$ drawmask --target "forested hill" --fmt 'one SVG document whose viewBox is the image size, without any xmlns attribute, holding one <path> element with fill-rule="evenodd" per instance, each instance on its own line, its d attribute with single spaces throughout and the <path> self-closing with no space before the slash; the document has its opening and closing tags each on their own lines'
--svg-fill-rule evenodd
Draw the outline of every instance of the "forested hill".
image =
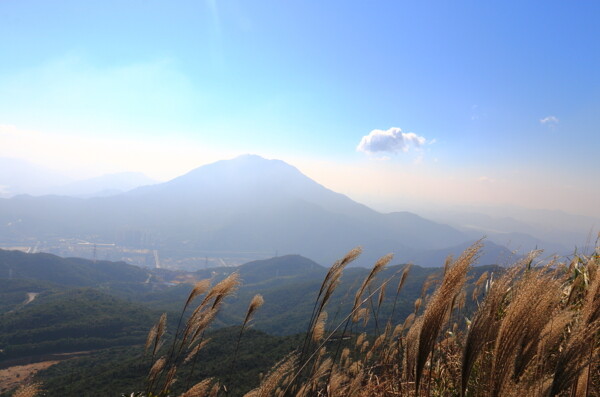
<svg viewBox="0 0 600 397">
<path fill-rule="evenodd" d="M 174 284 L 162 282 L 145 282 L 148 272 L 153 272 L 152 279 L 164 277 L 165 269 L 145 271 L 123 263 L 89 261 L 44 254 L 28 254 L 12 251 L 0 251 L 0 297 L 0 365 L 8 365 L 16 360 L 33 360 L 43 355 L 85 350 L 94 351 L 92 360 L 104 360 L 100 349 L 142 344 L 149 328 L 164 311 L 168 313 L 167 335 L 173 335 L 181 309 L 196 281 L 207 278 L 215 285 L 233 272 L 238 272 L 242 283 L 234 295 L 224 300 L 222 308 L 211 329 L 241 325 L 253 295 L 260 294 L 264 297 L 264 304 L 253 317 L 252 327 L 272 335 L 284 336 L 305 332 L 319 289 L 328 269 L 307 258 L 297 255 L 290 255 L 250 262 L 238 267 L 212 268 L 193 273 L 179 274 L 189 282 Z M 398 324 L 414 311 L 413 302 L 424 293 L 422 287 L 425 280 L 443 275 L 443 269 L 413 266 L 399 295 L 390 292 L 382 298 L 376 313 L 383 323 L 372 321 L 364 325 L 364 331 L 373 332 L 388 319 Z M 347 267 L 326 308 L 330 324 L 338 324 L 342 319 L 340 315 L 349 311 L 357 287 L 370 274 L 370 269 L 359 267 Z M 393 262 L 388 268 L 380 272 L 371 285 L 374 290 L 385 280 L 391 279 L 389 291 L 395 291 L 401 273 L 406 265 Z M 473 267 L 470 278 L 475 281 L 485 271 L 497 271 L 495 267 Z M 100 363 L 109 369 L 113 363 Z M 6 276 L 11 268 L 12 279 Z"/>
<path fill-rule="evenodd" d="M 0 368 L 4 360 L 35 356 L 45 354 L 92 350 L 114 346 L 137 344 L 142 343 L 150 327 L 160 313 L 138 303 L 129 302 L 90 288 L 77 288 L 75 289 L 48 289 L 43 291 L 30 303 L 9 312 L 0 314 Z"/>
<path fill-rule="evenodd" d="M 148 278 L 149 272 L 136 266 L 130 265 L 124 262 L 94 261 L 78 258 L 63 258 L 55 255 L 43 253 L 29 254 L 18 251 L 9 251 L 0 249 L 0 279 L 25 279 L 40 280 L 68 286 L 94 286 L 110 282 L 143 282 Z"/>
</svg>

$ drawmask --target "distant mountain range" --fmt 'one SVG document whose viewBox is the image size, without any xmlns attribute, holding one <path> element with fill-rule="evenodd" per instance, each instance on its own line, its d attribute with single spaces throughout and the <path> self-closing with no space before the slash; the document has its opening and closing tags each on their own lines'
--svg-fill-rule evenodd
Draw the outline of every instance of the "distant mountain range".
<svg viewBox="0 0 600 397">
<path fill-rule="evenodd" d="M 16 194 L 21 194 L 25 193 L 34 194 L 42 193 L 48 188 L 67 184 L 73 181 L 72 179 L 57 172 L 35 165 L 23 160 L 19 159 L 0 157 L 0 197 L 10 197 Z"/>
<path fill-rule="evenodd" d="M 141 186 L 156 184 L 158 182 L 139 172 L 123 172 L 121 173 L 108 174 L 93 178 L 72 182 L 68 184 L 47 189 L 47 194 L 78 197 L 85 198 L 110 196 L 126 192 Z"/>
<path fill-rule="evenodd" d="M 496 243 L 507 246 L 513 249 L 529 250 L 536 247 L 545 249 L 549 253 L 570 254 L 574 252 L 575 248 L 581 249 L 589 245 L 593 246 L 600 227 L 600 219 L 588 216 L 570 214 L 555 210 L 527 209 L 511 206 L 499 207 L 468 207 L 438 210 L 424 210 L 420 212 L 425 216 L 438 222 L 450 225 L 472 236 L 477 237 L 484 234 Z"/>
<path fill-rule="evenodd" d="M 82 180 L 76 180 L 60 173 L 19 159 L 0 157 L 0 197 L 6 198 L 21 194 L 27 194 L 36 196 L 45 195 L 59 195 L 85 198 L 90 197 L 99 197 L 113 195 L 126 192 L 140 186 L 158 183 L 140 172 L 125 172 L 109 174 Z"/>
<path fill-rule="evenodd" d="M 304 175 L 296 168 L 278 160 L 269 160 L 253 155 L 246 155 L 231 160 L 221 161 L 201 167 L 168 182 L 140 187 L 124 194 L 86 199 L 60 196 L 20 196 L 0 200 L 0 235 L 14 242 L 30 239 L 85 238 L 108 242 L 125 243 L 120 237 L 134 230 L 152 236 L 157 248 L 174 253 L 198 251 L 237 251 L 305 255 L 325 264 L 331 263 L 352 247 L 363 246 L 365 250 L 361 264 L 367 265 L 388 252 L 394 252 L 401 261 L 413 260 L 428 251 L 458 246 L 472 240 L 470 236 L 449 226 L 431 221 L 409 212 L 382 214 L 322 186 Z"/>
</svg>

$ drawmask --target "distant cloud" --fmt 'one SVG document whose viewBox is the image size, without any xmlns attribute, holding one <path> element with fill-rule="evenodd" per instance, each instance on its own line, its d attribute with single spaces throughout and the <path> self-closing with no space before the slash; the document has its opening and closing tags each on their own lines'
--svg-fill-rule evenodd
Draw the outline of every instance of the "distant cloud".
<svg viewBox="0 0 600 397">
<path fill-rule="evenodd" d="M 425 138 L 416 134 L 411 132 L 407 133 L 402 132 L 400 128 L 394 127 L 384 131 L 376 129 L 371 131 L 368 135 L 362 137 L 362 138 L 356 149 L 358 151 L 370 154 L 384 152 L 391 153 L 408 152 L 411 146 L 415 148 L 419 148 L 427 142 Z"/>
<path fill-rule="evenodd" d="M 555 116 L 551 116 L 553 115 L 545 117 L 539 120 L 541 124 L 550 125 L 555 125 L 559 123 L 559 119 Z"/>
<path fill-rule="evenodd" d="M 495 179 L 491 178 L 487 176 L 479 176 L 481 177 L 477 178 L 478 182 L 485 183 L 491 183 L 495 182 Z"/>
</svg>

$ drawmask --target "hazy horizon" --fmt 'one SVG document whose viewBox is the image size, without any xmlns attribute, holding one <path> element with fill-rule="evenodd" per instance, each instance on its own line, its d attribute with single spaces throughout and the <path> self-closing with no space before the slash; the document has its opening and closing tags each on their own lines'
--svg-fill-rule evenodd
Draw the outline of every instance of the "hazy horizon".
<svg viewBox="0 0 600 397">
<path fill-rule="evenodd" d="M 452 213 L 465 214 L 483 214 L 498 218 L 513 216 L 514 211 L 528 211 L 532 216 L 537 210 L 545 216 L 563 214 L 587 217 L 591 220 L 600 220 L 598 215 L 565 210 L 561 208 L 530 207 L 509 202 L 503 203 L 478 203 L 443 201 L 412 200 L 405 197 L 391 201 L 383 195 L 354 192 L 346 192 L 338 190 L 312 176 L 296 165 L 285 162 L 326 188 L 345 195 L 355 201 L 382 213 L 409 211 L 434 219 L 439 215 L 447 215 Z M 124 178 L 122 177 L 139 178 L 141 182 L 136 180 L 132 188 L 157 183 L 163 183 L 184 175 L 194 170 L 215 162 L 232 160 L 242 156 L 251 155 L 266 158 L 255 153 L 246 153 L 235 157 L 222 159 L 195 167 L 165 179 L 151 179 L 143 171 L 122 171 L 74 176 L 69 169 L 64 170 L 47 168 L 42 169 L 55 175 L 61 182 L 50 183 L 33 190 L 23 189 L 15 193 L 4 194 L 0 183 L 0 197 L 12 197 L 17 194 L 30 194 L 35 196 L 50 194 L 69 195 L 68 191 L 61 191 L 56 189 L 73 187 L 108 177 L 111 184 L 110 177 Z M 4 160 L 18 160 L 35 167 L 42 166 L 20 159 L 0 158 L 0 162 Z M 120 191 L 116 191 L 112 194 L 124 192 L 130 189 L 124 189 Z M 272 160 L 286 161 L 273 158 Z M 335 186 L 335 180 L 331 180 Z M 598 227 L 595 223 L 592 227 Z M 92 191 L 88 193 L 98 193 Z M 86 196 L 78 195 L 85 198 Z"/>
<path fill-rule="evenodd" d="M 155 180 L 167 180 L 205 164 L 247 153 L 284 160 L 321 184 L 379 210 L 409 210 L 416 207 L 503 206 L 556 210 L 600 218 L 600 186 L 595 182 L 600 165 L 600 84 L 599 27 L 595 22 L 598 4 L 525 4 L 511 1 L 500 5 L 434 2 L 426 4 L 386 2 L 375 5 L 343 2 L 319 3 L 261 1 L 254 3 L 205 1 L 80 3 L 4 2 L 0 6 L 5 22 L 0 28 L 0 49 L 5 56 L 0 71 L 0 157 L 19 158 L 79 179 L 117 172 L 142 172 Z"/>
</svg>

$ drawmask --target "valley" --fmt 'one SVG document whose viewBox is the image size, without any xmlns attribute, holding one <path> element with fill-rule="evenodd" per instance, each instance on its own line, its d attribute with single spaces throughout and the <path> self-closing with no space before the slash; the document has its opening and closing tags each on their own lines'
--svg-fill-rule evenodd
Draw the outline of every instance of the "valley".
<svg viewBox="0 0 600 397">
<path fill-rule="evenodd" d="M 84 393 L 91 385 L 61 378 L 65 367 L 71 372 L 82 372 L 89 361 L 112 369 L 116 364 L 106 358 L 122 360 L 124 354 L 136 356 L 142 351 L 146 332 L 162 311 L 168 313 L 170 333 L 176 327 L 175 320 L 183 302 L 195 282 L 206 278 L 215 284 L 236 272 L 243 281 L 238 292 L 226 301 L 224 310 L 216 319 L 211 331 L 228 335 L 235 334 L 237 326 L 242 322 L 248 301 L 259 292 L 266 302 L 253 320 L 254 337 L 249 335 L 248 349 L 255 343 L 252 338 L 261 338 L 270 346 L 279 345 L 278 338 L 292 342 L 306 330 L 313 302 L 327 269 L 311 260 L 297 255 L 285 256 L 249 262 L 237 267 L 217 267 L 190 272 L 151 268 L 141 268 L 124 263 L 59 257 L 50 254 L 0 250 L 0 301 L 5 303 L 0 309 L 0 367 L 11 368 L 13 382 L 17 373 L 25 376 L 32 371 L 49 386 L 60 382 Z M 441 269 L 413 266 L 407 283 L 397 300 L 399 304 L 392 314 L 392 297 L 384 299 L 379 315 L 398 323 L 413 311 L 410 303 L 422 294 L 421 285 L 432 275 L 441 275 Z M 332 300 L 338 314 L 349 309 L 348 293 L 368 274 L 368 269 L 349 268 Z M 383 271 L 380 280 L 399 275 L 405 265 L 394 265 Z M 142 382 L 144 369 L 136 366 L 135 382 L 121 384 L 134 388 Z M 475 268 L 472 277 L 477 278 L 490 267 Z M 108 382 L 104 375 L 94 375 L 102 383 Z M 376 324 L 370 323 L 365 330 L 375 331 Z M 12 278 L 6 277 L 8 267 L 13 269 Z M 276 360 L 282 357 L 274 353 L 269 360 Z M 340 321 L 333 312 L 331 322 Z M 240 384 L 252 385 L 247 379 Z M 81 356 L 81 350 L 92 350 Z M 257 371 L 261 367 L 252 367 L 251 371 Z M 264 369 L 274 362 L 267 361 Z"/>
</svg>

